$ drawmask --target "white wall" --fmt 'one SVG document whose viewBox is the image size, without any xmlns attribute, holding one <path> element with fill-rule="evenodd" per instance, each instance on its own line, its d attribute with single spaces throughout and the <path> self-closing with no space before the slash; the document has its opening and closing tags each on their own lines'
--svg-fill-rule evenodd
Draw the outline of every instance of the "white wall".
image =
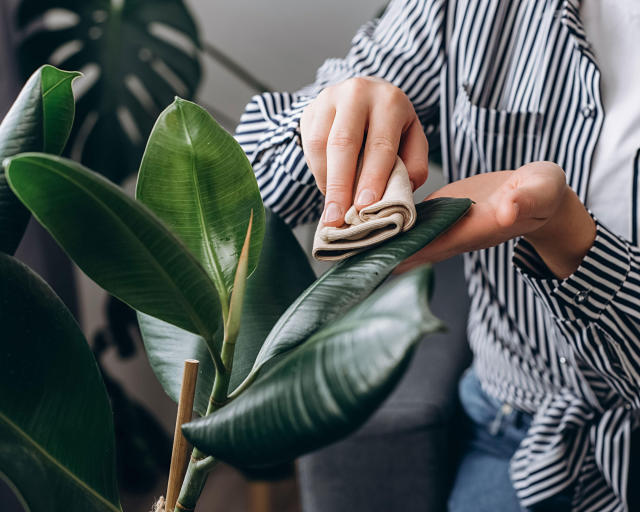
<svg viewBox="0 0 640 512">
<path fill-rule="evenodd" d="M 374 17 L 386 0 L 270 0 L 266 1 L 242 0 L 215 2 L 208 0 L 187 0 L 201 28 L 202 38 L 232 57 L 259 78 L 277 90 L 292 91 L 314 80 L 315 71 L 327 57 L 340 57 L 345 54 L 358 27 Z M 237 119 L 253 92 L 209 59 L 205 59 L 205 78 L 199 94 L 201 99 L 220 108 L 231 117 Z"/>
</svg>

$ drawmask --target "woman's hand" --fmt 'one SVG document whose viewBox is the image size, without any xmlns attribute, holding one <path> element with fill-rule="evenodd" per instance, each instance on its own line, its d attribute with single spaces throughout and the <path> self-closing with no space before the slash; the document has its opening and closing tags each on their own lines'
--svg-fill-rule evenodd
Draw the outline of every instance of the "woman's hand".
<svg viewBox="0 0 640 512">
<path fill-rule="evenodd" d="M 475 201 L 468 214 L 447 232 L 403 263 L 397 270 L 402 272 L 425 262 L 436 262 L 460 253 L 491 247 L 518 236 L 524 236 L 534 247 L 551 271 L 559 278 L 566 278 L 574 272 L 593 243 L 595 236 L 595 223 L 572 189 L 566 184 L 564 171 L 552 162 L 533 162 L 513 171 L 504 171 L 481 174 L 449 184 L 427 198 L 444 197 L 469 197 Z"/>
<path fill-rule="evenodd" d="M 423 184 L 428 174 L 428 144 L 420 122 L 409 99 L 399 88 L 379 78 L 357 77 L 326 88 L 304 110 L 300 124 L 302 144 L 306 159 L 320 189 L 325 195 L 325 206 L 322 221 L 327 226 L 342 226 L 346 212 L 353 203 L 360 209 L 379 200 L 383 194 L 397 155 L 401 157 L 408 170 L 414 189 Z M 358 157 L 366 133 L 362 171 L 355 194 L 354 185 Z"/>
</svg>

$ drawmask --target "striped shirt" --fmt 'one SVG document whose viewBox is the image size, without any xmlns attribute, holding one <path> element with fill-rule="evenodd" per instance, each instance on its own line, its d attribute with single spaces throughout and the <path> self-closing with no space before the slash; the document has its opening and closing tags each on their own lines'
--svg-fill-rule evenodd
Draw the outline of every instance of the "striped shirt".
<svg viewBox="0 0 640 512">
<path fill-rule="evenodd" d="M 604 117 L 599 91 L 599 70 L 579 19 L 579 0 L 393 0 L 383 17 L 361 27 L 346 58 L 328 60 L 320 69 L 315 83 L 296 93 L 265 93 L 254 97 L 244 113 L 236 135 L 253 164 L 265 203 L 292 225 L 318 219 L 324 201 L 307 166 L 298 140 L 300 116 L 305 106 L 326 86 L 356 76 L 379 76 L 401 88 L 411 100 L 433 147 L 440 142 L 445 176 L 451 181 L 501 169 L 513 169 L 535 160 L 552 160 L 564 168 L 568 183 L 585 203 L 592 155 Z M 521 239 L 465 255 L 465 269 L 471 301 L 468 331 L 476 372 L 487 393 L 535 416 L 530 430 L 511 460 L 511 478 L 521 503 L 525 508 L 567 489 L 573 490 L 573 511 L 626 511 L 631 431 L 638 425 L 640 402 L 640 250 L 638 244 L 640 152 L 629 166 L 633 190 L 620 190 L 620 199 L 632 202 L 631 240 L 618 236 L 596 220 L 596 240 L 575 273 L 565 280 L 554 279 L 531 245 Z"/>
</svg>

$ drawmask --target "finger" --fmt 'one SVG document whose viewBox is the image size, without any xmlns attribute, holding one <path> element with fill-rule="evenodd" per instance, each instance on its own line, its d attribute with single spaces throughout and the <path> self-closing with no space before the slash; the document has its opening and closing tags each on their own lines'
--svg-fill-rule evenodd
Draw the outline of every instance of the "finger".
<svg viewBox="0 0 640 512">
<path fill-rule="evenodd" d="M 525 201 L 521 197 L 519 202 L 516 198 L 516 191 L 512 190 L 501 197 L 496 206 L 496 221 L 501 228 L 508 228 L 514 225 L 520 216 L 521 209 L 520 204 Z"/>
<path fill-rule="evenodd" d="M 316 184 L 323 194 L 326 192 L 326 161 L 327 141 L 335 116 L 335 106 L 322 104 L 315 105 L 309 117 L 301 119 L 301 136 L 304 155 L 310 169 L 316 180 Z"/>
<path fill-rule="evenodd" d="M 362 143 L 367 117 L 367 109 L 357 105 L 341 106 L 337 111 L 327 142 L 326 160 L 327 174 L 325 208 L 323 215 L 323 223 L 328 226 L 341 226 L 344 221 L 344 216 L 352 202 L 354 181 L 358 156 Z"/>
<path fill-rule="evenodd" d="M 566 176 L 562 168 L 553 162 L 533 162 L 523 166 L 514 172 L 514 178 L 518 180 L 518 185 L 514 192 L 514 201 L 518 203 L 521 214 L 533 218 L 545 219 L 554 214 L 559 204 L 558 198 L 562 196 L 566 188 Z"/>
<path fill-rule="evenodd" d="M 553 215 L 559 204 L 559 199 L 566 187 L 565 175 L 561 168 L 554 164 L 543 162 L 536 162 L 524 166 L 513 173 L 511 177 L 501 188 L 499 203 L 496 207 L 496 216 L 499 223 L 505 227 L 513 225 L 517 221 L 522 224 L 532 221 L 544 221 Z"/>
<path fill-rule="evenodd" d="M 403 135 L 400 145 L 399 154 L 407 169 L 414 191 L 422 185 L 427 180 L 428 174 L 428 155 L 429 149 L 428 142 L 421 124 L 417 116 Z"/>
<path fill-rule="evenodd" d="M 389 109 L 382 107 L 374 107 L 371 113 L 369 123 L 363 158 L 362 170 L 359 179 L 355 199 L 356 208 L 360 209 L 380 200 L 386 188 L 389 176 L 394 166 L 398 152 L 400 140 L 406 119 L 406 112 L 398 109 Z"/>
</svg>

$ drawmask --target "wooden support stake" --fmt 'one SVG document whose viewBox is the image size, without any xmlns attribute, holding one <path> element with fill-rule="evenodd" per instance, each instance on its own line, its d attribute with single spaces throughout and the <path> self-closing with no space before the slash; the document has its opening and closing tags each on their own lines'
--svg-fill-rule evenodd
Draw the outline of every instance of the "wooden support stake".
<svg viewBox="0 0 640 512">
<path fill-rule="evenodd" d="M 194 401 L 199 361 L 189 359 L 185 361 L 175 429 L 171 461 L 168 483 L 165 508 L 166 512 L 173 512 L 185 474 L 188 457 L 189 446 L 187 441 L 182 434 L 181 427 L 184 423 L 191 421 Z"/>
<path fill-rule="evenodd" d="M 271 484 L 269 482 L 255 481 L 251 481 L 249 484 L 249 512 L 269 512 L 273 511 L 271 502 L 272 496 Z"/>
</svg>

